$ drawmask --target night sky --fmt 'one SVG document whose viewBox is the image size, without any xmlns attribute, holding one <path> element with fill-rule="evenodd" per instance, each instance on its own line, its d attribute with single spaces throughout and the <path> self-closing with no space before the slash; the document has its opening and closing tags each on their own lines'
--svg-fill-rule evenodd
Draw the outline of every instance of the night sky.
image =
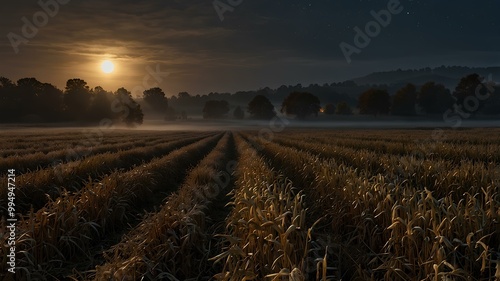
<svg viewBox="0 0 500 281">
<path fill-rule="evenodd" d="M 0 15 L 0 76 L 5 76 L 15 81 L 23 77 L 34 77 L 43 82 L 49 82 L 63 89 L 67 78 L 80 78 L 86 80 L 91 87 L 101 86 L 110 91 L 122 86 L 130 89 L 143 85 L 143 78 L 148 74 L 147 67 L 171 73 L 159 85 L 169 96 L 185 90 L 193 94 L 256 89 L 271 86 L 336 82 L 365 75 L 375 71 L 455 65 L 472 66 L 500 66 L 500 0 L 475 1 L 419 1 L 401 0 L 402 12 L 392 16 L 390 24 L 381 31 L 360 54 L 353 54 L 351 63 L 347 62 L 339 46 L 342 41 L 354 46 L 355 26 L 363 29 L 373 18 L 370 12 L 386 9 L 390 1 L 350 0 L 320 0 L 312 1 L 284 0 L 265 1 L 259 0 L 243 0 L 241 4 L 224 13 L 222 22 L 211 0 L 173 1 L 168 0 L 120 1 L 73 0 L 59 6 L 59 11 L 25 44 L 18 45 L 18 55 L 11 44 L 12 34 L 23 36 L 23 16 L 33 23 L 33 14 L 43 11 L 36 0 L 4 2 Z M 108 58 L 117 66 L 114 73 L 104 74 L 99 65 Z"/>
</svg>

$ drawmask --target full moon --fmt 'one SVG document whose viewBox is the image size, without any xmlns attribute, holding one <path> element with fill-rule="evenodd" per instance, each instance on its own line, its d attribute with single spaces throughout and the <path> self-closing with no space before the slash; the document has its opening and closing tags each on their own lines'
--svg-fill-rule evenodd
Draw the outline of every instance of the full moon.
<svg viewBox="0 0 500 281">
<path fill-rule="evenodd" d="M 111 61 L 107 60 L 105 61 L 101 64 L 101 68 L 104 73 L 111 73 L 113 72 L 115 67 L 113 63 Z"/>
</svg>

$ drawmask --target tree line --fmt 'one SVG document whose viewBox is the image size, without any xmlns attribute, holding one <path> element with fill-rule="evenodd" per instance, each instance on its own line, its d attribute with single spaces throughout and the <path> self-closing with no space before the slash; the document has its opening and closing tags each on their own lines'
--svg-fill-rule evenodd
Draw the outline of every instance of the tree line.
<svg viewBox="0 0 500 281">
<path fill-rule="evenodd" d="M 5 122 L 64 122 L 95 123 L 107 119 L 117 123 L 123 123 L 129 126 L 142 124 L 144 116 L 139 104 L 132 97 L 131 92 L 124 88 L 120 88 L 114 92 L 109 92 L 100 87 L 90 88 L 83 79 L 71 79 L 67 81 L 64 91 L 48 83 L 43 83 L 34 78 L 23 78 L 14 83 L 8 78 L 0 77 L 0 121 Z"/>
<path fill-rule="evenodd" d="M 477 74 L 470 74 L 460 79 L 453 92 L 446 88 L 444 85 L 433 82 L 428 82 L 424 84 L 419 88 L 412 84 L 408 84 L 400 89 L 391 97 L 387 91 L 383 89 L 372 88 L 364 92 L 358 99 L 358 106 L 360 114 L 369 114 L 373 115 L 388 114 L 399 116 L 414 116 L 419 114 L 440 115 L 453 113 L 463 115 L 475 115 L 479 114 L 488 115 L 495 115 L 500 114 L 500 87 L 491 81 L 487 82 Z"/>
<path fill-rule="evenodd" d="M 404 116 L 429 115 L 451 116 L 454 114 L 463 117 L 480 114 L 487 115 L 500 115 L 500 87 L 492 82 L 484 82 L 484 79 L 477 74 L 471 74 L 462 78 L 453 92 L 448 89 L 443 85 L 432 82 L 428 82 L 419 87 L 412 84 L 408 84 L 401 88 L 392 97 L 385 87 L 372 87 L 363 92 L 359 97 L 357 103 L 358 113 L 364 115 L 385 115 Z M 345 100 L 335 104 L 329 103 L 322 107 L 318 97 L 308 92 L 300 91 L 294 91 L 283 100 L 280 111 L 284 114 L 295 116 L 299 119 L 305 119 L 311 116 L 318 116 L 319 112 L 329 115 L 335 114 L 342 115 L 348 115 L 353 114 L 353 109 Z M 259 119 L 269 119 L 275 116 L 274 107 L 265 95 L 256 95 L 248 105 L 248 111 L 250 118 Z M 229 112 L 229 105 L 226 101 L 210 102 L 205 103 L 204 118 L 225 118 Z M 244 115 L 242 108 L 237 106 L 233 114 L 235 118 L 242 119 Z"/>
<path fill-rule="evenodd" d="M 181 107 L 187 106 L 192 99 L 205 99 L 202 114 L 205 119 L 231 118 L 240 119 L 248 118 L 257 119 L 270 119 L 277 115 L 272 101 L 277 102 L 272 90 L 267 88 L 254 92 L 249 92 L 247 96 L 248 103 L 245 108 L 237 106 L 230 117 L 230 95 L 212 94 L 204 96 L 191 96 L 186 91 L 168 99 L 161 88 L 156 87 L 144 91 L 141 104 L 135 100 L 127 89 L 120 88 L 114 92 L 109 92 L 100 87 L 90 88 L 85 81 L 77 78 L 68 80 L 65 89 L 61 90 L 48 83 L 43 83 L 33 78 L 21 78 L 15 83 L 4 77 L 0 77 L 0 122 L 70 122 L 93 123 L 106 119 L 132 126 L 142 124 L 145 112 L 164 117 L 166 120 L 187 119 L 186 111 L 177 112 L 169 105 L 169 101 Z M 462 78 L 453 92 L 440 84 L 429 82 L 419 87 L 409 84 L 399 89 L 391 96 L 386 87 L 370 87 L 363 91 L 357 100 L 357 111 L 349 98 L 322 106 L 316 91 L 307 91 L 299 85 L 287 87 L 283 86 L 273 92 L 288 93 L 281 101 L 280 113 L 303 119 L 323 113 L 327 115 L 335 114 L 346 115 L 357 113 L 377 116 L 387 114 L 398 116 L 413 116 L 421 114 L 439 115 L 450 111 L 457 114 L 480 114 L 489 115 L 500 114 L 500 89 L 498 85 L 484 82 L 478 74 L 471 74 Z M 347 81 L 335 85 L 341 87 L 355 87 L 356 85 Z M 316 90 L 320 91 L 326 87 L 318 86 Z M 307 89 L 315 89 L 314 84 Z"/>
</svg>

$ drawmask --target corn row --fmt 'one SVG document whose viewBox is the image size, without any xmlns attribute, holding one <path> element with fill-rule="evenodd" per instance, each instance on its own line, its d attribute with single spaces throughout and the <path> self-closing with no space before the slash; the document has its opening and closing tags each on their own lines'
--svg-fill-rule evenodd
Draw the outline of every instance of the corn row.
<svg viewBox="0 0 500 281">
<path fill-rule="evenodd" d="M 266 156 L 273 159 L 274 166 L 283 167 L 286 174 L 295 174 L 296 178 L 311 182 L 311 194 L 315 193 L 320 212 L 332 214 L 331 219 L 333 223 L 332 232 L 341 224 L 346 231 L 334 233 L 341 236 L 343 247 L 354 253 L 361 250 L 361 255 L 350 258 L 358 263 L 357 269 L 347 269 L 346 274 L 367 280 L 419 280 L 427 278 L 456 277 L 493 276 L 499 243 L 500 197 L 496 185 L 487 185 L 477 193 L 468 194 L 459 201 L 452 194 L 436 199 L 429 190 L 418 190 L 403 182 L 394 184 L 381 175 L 373 176 L 362 171 L 358 174 L 353 170 L 338 164 L 334 161 L 321 160 L 310 154 L 270 143 L 259 142 L 261 149 Z M 353 249 L 352 244 L 365 246 Z"/>
<path fill-rule="evenodd" d="M 100 154 L 83 159 L 58 166 L 55 168 L 49 168 L 31 173 L 25 174 L 17 177 L 18 186 L 16 200 L 16 211 L 23 214 L 32 208 L 36 211 L 42 207 L 48 202 L 49 198 L 56 199 L 65 189 L 74 190 L 79 190 L 86 180 L 90 180 L 93 178 L 100 178 L 103 174 L 111 172 L 116 169 L 128 169 L 143 162 L 168 153 L 183 146 L 193 143 L 201 139 L 203 137 L 195 137 L 169 141 L 152 146 L 140 147 L 114 153 L 109 152 Z M 0 194 L 2 199 L 6 197 L 6 189 L 1 189 Z M 0 209 L 0 216 L 4 210 Z M 82 174 L 86 177 L 82 179 Z M 7 206 L 3 203 L 2 207 Z"/>
<path fill-rule="evenodd" d="M 162 141 L 155 138 L 151 140 L 137 140 L 126 142 L 105 144 L 89 147 L 76 147 L 74 150 L 67 146 L 63 148 L 46 153 L 40 152 L 20 156 L 20 155 L 11 156 L 0 160 L 0 170 L 5 170 L 9 168 L 13 168 L 16 169 L 17 173 L 22 174 L 30 171 L 31 170 L 42 169 L 54 163 L 63 163 L 78 160 L 73 158 L 77 155 L 81 158 L 91 155 L 95 155 L 106 152 L 116 152 L 121 150 L 125 150 L 157 144 Z"/>
<path fill-rule="evenodd" d="M 431 139 L 420 141 L 411 141 L 407 140 L 401 141 L 371 140 L 345 139 L 332 136 L 318 135 L 309 136 L 298 134 L 289 135 L 281 133 L 280 137 L 283 138 L 311 142 L 325 145 L 350 148 L 357 150 L 366 150 L 375 152 L 381 154 L 390 154 L 398 156 L 412 155 L 422 159 L 437 159 L 450 160 L 457 164 L 464 159 L 483 162 L 500 161 L 500 153 L 498 150 L 498 144 L 491 143 L 485 144 L 446 143 L 445 136 L 435 140 Z"/>
<path fill-rule="evenodd" d="M 66 263 L 79 255 L 85 255 L 87 249 L 102 239 L 104 235 L 118 231 L 124 227 L 144 207 L 155 205 L 161 197 L 159 192 L 170 192 L 174 190 L 182 179 L 188 167 L 199 160 L 215 146 L 221 135 L 216 135 L 176 150 L 161 158 L 157 159 L 125 173 L 114 173 L 97 183 L 88 183 L 86 187 L 76 194 L 64 194 L 59 198 L 38 211 L 23 218 L 18 227 L 19 235 L 16 243 L 20 250 L 27 255 L 18 259 L 19 264 L 27 269 L 30 274 L 38 273 L 42 276 L 53 273 L 58 274 Z M 20 280 L 26 272 L 19 271 L 15 274 Z"/>
<path fill-rule="evenodd" d="M 22 156 L 41 152 L 45 154 L 70 147 L 86 146 L 87 147 L 94 146 L 94 142 L 102 141 L 101 145 L 109 145 L 135 141 L 139 140 L 152 141 L 160 139 L 179 137 L 186 136 L 190 134 L 182 132 L 176 133 L 162 133 L 152 134 L 149 132 L 144 133 L 130 132 L 125 133 L 107 132 L 101 132 L 87 133 L 78 131 L 73 134 L 68 134 L 72 137 L 64 137 L 52 138 L 48 135 L 43 134 L 42 136 L 34 137 L 24 136 L 18 139 L 9 139 L 1 143 L 0 157 L 4 158 L 12 156 Z"/>
<path fill-rule="evenodd" d="M 437 128 L 424 130 L 414 129 L 400 129 L 396 130 L 392 129 L 362 130 L 301 130 L 303 131 L 294 130 L 293 135 L 300 135 L 305 138 L 322 136 L 333 139 L 337 139 L 359 141 L 380 141 L 404 143 L 422 142 L 426 140 L 431 140 L 438 134 L 445 136 L 442 141 L 448 144 L 472 144 L 476 145 L 483 144 L 500 144 L 499 128 L 491 128 L 487 130 L 483 129 L 476 129 L 472 128 L 464 130 L 442 129 Z M 287 132 L 283 132 L 282 135 L 287 135 Z"/>
<path fill-rule="evenodd" d="M 463 161 L 456 163 L 445 160 L 420 159 L 412 156 L 398 156 L 386 154 L 380 154 L 372 151 L 364 150 L 357 150 L 349 148 L 333 146 L 332 147 L 322 144 L 278 138 L 276 142 L 287 146 L 305 150 L 315 154 L 324 159 L 332 159 L 361 170 L 373 175 L 383 174 L 388 181 L 399 182 L 403 182 L 417 188 L 427 188 L 435 192 L 435 196 L 443 196 L 453 191 L 457 199 L 465 192 L 470 191 L 470 187 L 474 188 L 475 192 L 481 191 L 481 188 L 491 185 L 500 186 L 500 166 L 492 162 L 490 163 L 467 161 Z"/>
<path fill-rule="evenodd" d="M 274 173 L 246 142 L 237 137 L 237 146 L 240 159 L 237 168 L 237 174 L 236 189 L 234 193 L 234 208 L 227 220 L 227 233 L 222 236 L 227 242 L 223 252 L 213 258 L 217 262 L 224 263 L 222 272 L 214 276 L 218 280 L 281 280 L 281 278 L 294 276 L 295 280 L 305 280 L 302 272 L 308 245 L 306 223 L 306 210 L 303 205 L 303 196 L 293 188 L 291 182 Z"/>
<path fill-rule="evenodd" d="M 234 144 L 231 134 L 226 134 L 221 140 L 213 151 L 190 172 L 184 183 L 177 193 L 170 195 L 161 210 L 145 218 L 141 224 L 127 234 L 121 242 L 113 247 L 105 265 L 97 267 L 96 280 L 122 280 L 127 277 L 136 280 L 143 277 L 152 279 L 162 274 L 174 276 L 178 279 L 183 280 L 190 278 L 195 278 L 205 273 L 203 269 L 207 267 L 208 245 L 209 236 L 207 232 L 207 215 L 210 215 L 210 203 L 217 198 L 220 194 L 224 195 L 227 191 L 218 178 L 220 171 L 224 171 L 227 163 L 230 159 L 228 152 Z"/>
</svg>

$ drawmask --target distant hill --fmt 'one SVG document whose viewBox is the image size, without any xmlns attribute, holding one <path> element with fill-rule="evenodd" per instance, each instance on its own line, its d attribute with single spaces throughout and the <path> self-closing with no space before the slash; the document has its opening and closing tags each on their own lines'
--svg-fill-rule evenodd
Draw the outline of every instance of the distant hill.
<svg viewBox="0 0 500 281">
<path fill-rule="evenodd" d="M 375 85 L 380 88 L 386 89 L 392 96 L 402 87 L 408 83 L 412 83 L 418 86 L 430 81 L 443 84 L 453 91 L 461 78 L 473 73 L 477 73 L 483 77 L 487 77 L 491 74 L 494 81 L 500 81 L 500 67 L 477 68 L 453 66 L 444 66 L 435 68 L 427 68 L 412 70 L 398 70 L 382 72 L 376 72 L 363 77 L 341 82 L 304 85 L 300 84 L 292 85 L 282 85 L 274 89 L 267 87 L 254 90 L 240 91 L 233 93 L 223 93 L 213 92 L 203 95 L 192 96 L 188 94 L 183 96 L 173 96 L 169 98 L 169 105 L 178 113 L 184 111 L 191 116 L 200 115 L 206 102 L 210 100 L 227 100 L 230 106 L 231 112 L 238 106 L 245 110 L 249 102 L 257 95 L 263 95 L 267 97 L 275 107 L 279 110 L 284 99 L 291 93 L 296 91 L 303 92 L 308 92 L 317 96 L 323 105 L 330 103 L 337 104 L 340 102 L 346 102 L 353 107 L 357 106 L 357 99 L 364 92 Z M 147 106 L 143 106 L 143 111 L 148 112 Z"/>
<path fill-rule="evenodd" d="M 394 85 L 402 85 L 408 83 L 413 83 L 417 85 L 423 84 L 429 81 L 433 81 L 442 84 L 453 90 L 461 78 L 469 74 L 476 73 L 484 77 L 491 75 L 494 81 L 500 81 L 500 67 L 492 67 L 476 68 L 457 66 L 442 66 L 435 68 L 425 68 L 413 70 L 403 70 L 399 69 L 394 71 L 378 72 L 373 73 L 366 76 L 353 79 L 354 82 L 358 85 L 378 85 L 385 84 L 389 86 Z"/>
</svg>

